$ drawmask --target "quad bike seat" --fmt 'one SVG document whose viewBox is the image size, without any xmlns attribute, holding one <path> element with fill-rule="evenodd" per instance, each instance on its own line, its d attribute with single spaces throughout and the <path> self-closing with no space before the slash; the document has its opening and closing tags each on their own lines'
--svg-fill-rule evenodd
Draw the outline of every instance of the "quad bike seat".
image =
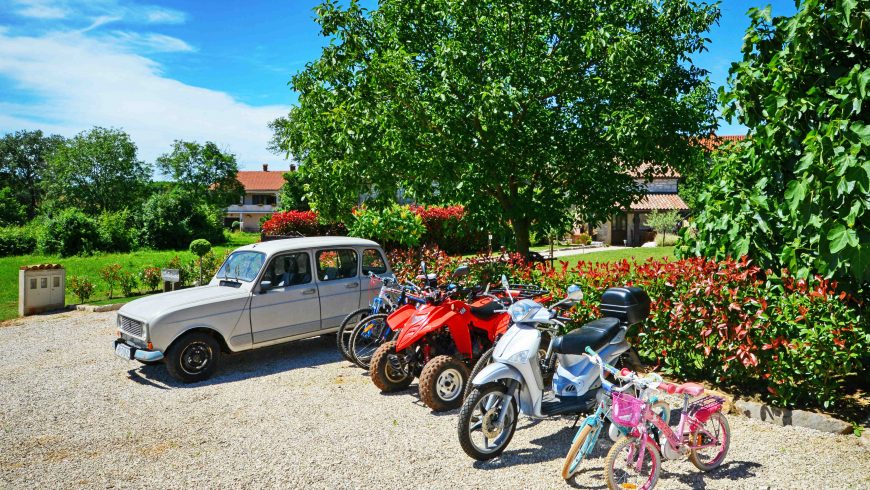
<svg viewBox="0 0 870 490">
<path fill-rule="evenodd" d="M 496 315 L 496 310 L 502 310 L 506 307 L 497 301 L 491 301 L 479 306 L 470 306 L 470 312 L 477 317 L 481 319 L 488 319 Z"/>
<path fill-rule="evenodd" d="M 620 321 L 616 318 L 606 317 L 591 321 L 582 327 L 562 336 L 556 338 L 553 345 L 553 350 L 558 353 L 580 355 L 585 353 L 585 348 L 590 347 L 596 351 L 603 347 L 608 343 L 616 336 L 620 329 Z"/>
</svg>

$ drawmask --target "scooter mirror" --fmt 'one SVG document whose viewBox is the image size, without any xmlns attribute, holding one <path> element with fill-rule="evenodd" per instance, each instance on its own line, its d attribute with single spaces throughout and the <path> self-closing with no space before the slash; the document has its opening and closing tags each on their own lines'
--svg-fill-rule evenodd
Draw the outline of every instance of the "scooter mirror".
<svg viewBox="0 0 870 490">
<path fill-rule="evenodd" d="M 581 288 L 577 285 L 570 285 L 567 289 L 567 299 L 574 301 L 579 301 L 583 299 L 583 293 Z"/>
<path fill-rule="evenodd" d="M 463 265 L 457 268 L 453 273 L 453 278 L 459 278 L 467 276 L 470 272 L 469 266 Z"/>
</svg>

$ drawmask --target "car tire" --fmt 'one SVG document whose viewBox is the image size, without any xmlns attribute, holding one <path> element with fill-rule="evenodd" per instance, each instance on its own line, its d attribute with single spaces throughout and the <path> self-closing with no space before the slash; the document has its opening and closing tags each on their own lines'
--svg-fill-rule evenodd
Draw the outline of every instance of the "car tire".
<svg viewBox="0 0 870 490">
<path fill-rule="evenodd" d="M 462 404 L 464 397 L 464 390 L 468 381 L 469 371 L 465 363 L 455 357 L 446 355 L 441 355 L 433 358 L 425 365 L 420 375 L 419 392 L 421 400 L 435 412 L 442 412 L 457 408 Z"/>
<path fill-rule="evenodd" d="M 172 377 L 184 383 L 192 383 L 202 381 L 209 378 L 214 372 L 221 359 L 221 349 L 219 344 L 211 335 L 201 332 L 192 332 L 184 335 L 175 341 L 167 351 L 166 360 L 167 370 Z"/>
<path fill-rule="evenodd" d="M 394 364 L 398 359 L 396 352 L 397 341 L 390 341 L 380 346 L 375 352 L 372 357 L 369 370 L 372 381 L 382 392 L 393 392 L 407 389 L 413 380 L 414 376 L 408 372 L 407 366 L 404 366 L 400 372 L 396 370 Z"/>
</svg>

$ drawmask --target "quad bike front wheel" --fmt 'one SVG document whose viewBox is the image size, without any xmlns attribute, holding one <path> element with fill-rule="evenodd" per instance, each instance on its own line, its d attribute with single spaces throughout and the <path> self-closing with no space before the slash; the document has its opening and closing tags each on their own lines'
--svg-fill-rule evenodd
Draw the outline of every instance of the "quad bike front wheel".
<svg viewBox="0 0 870 490">
<path fill-rule="evenodd" d="M 452 356 L 441 355 L 433 358 L 425 365 L 420 375 L 419 388 L 419 394 L 424 403 L 434 411 L 440 412 L 458 408 L 463 402 L 463 390 L 468 382 L 469 372 L 464 362 Z"/>
<path fill-rule="evenodd" d="M 390 392 L 399 391 L 407 388 L 413 380 L 414 376 L 398 355 L 396 351 L 397 341 L 390 341 L 380 346 L 372 356 L 369 368 L 370 375 L 373 382 L 381 391 Z"/>
</svg>

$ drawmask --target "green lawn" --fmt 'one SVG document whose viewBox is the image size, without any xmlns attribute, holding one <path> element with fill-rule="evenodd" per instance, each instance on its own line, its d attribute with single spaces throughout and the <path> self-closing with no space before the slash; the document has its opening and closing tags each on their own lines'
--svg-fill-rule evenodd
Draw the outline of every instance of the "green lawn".
<svg viewBox="0 0 870 490">
<path fill-rule="evenodd" d="M 106 265 L 119 263 L 125 270 L 139 272 L 146 266 L 165 266 L 176 254 L 184 261 L 194 258 L 188 250 L 170 251 L 140 250 L 135 252 L 125 253 L 100 254 L 91 256 L 81 256 L 62 258 L 58 256 L 29 255 L 0 258 L 0 321 L 17 317 L 18 305 L 18 275 L 20 266 L 47 263 L 58 263 L 64 265 L 68 277 L 73 275 L 86 277 L 94 283 L 96 288 L 90 303 L 99 304 L 126 301 L 122 299 L 114 298 L 109 302 L 105 284 L 99 276 L 99 270 Z M 251 233 L 229 233 L 227 243 L 213 247 L 215 254 L 221 257 L 226 249 L 233 249 L 259 240 L 259 234 Z M 78 304 L 78 300 L 73 294 L 66 292 L 66 304 Z M 115 295 L 120 296 L 120 292 L 116 286 Z M 125 300 L 131 300 L 139 296 L 134 296 Z"/>
<path fill-rule="evenodd" d="M 646 259 L 651 258 L 659 260 L 664 259 L 674 260 L 674 246 L 667 247 L 641 248 L 630 248 L 614 250 L 609 250 L 605 249 L 601 251 L 556 258 L 557 261 L 567 261 L 571 268 L 580 261 L 593 262 L 614 262 L 626 259 L 630 261 L 633 259 L 639 262 L 645 261 Z"/>
</svg>

